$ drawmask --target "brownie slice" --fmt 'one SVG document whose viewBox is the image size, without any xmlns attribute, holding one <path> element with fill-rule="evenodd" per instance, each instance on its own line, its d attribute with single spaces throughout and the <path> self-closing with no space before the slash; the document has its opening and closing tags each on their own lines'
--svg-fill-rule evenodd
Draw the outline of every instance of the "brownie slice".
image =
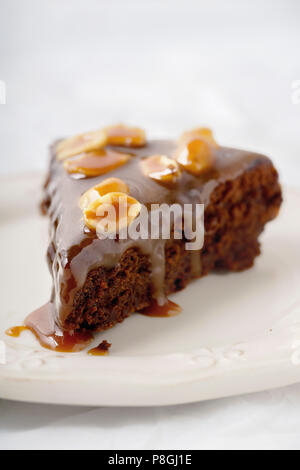
<svg viewBox="0 0 300 470">
<path fill-rule="evenodd" d="M 161 299 L 173 292 L 183 289 L 192 279 L 203 276 L 214 270 L 240 271 L 251 267 L 260 250 L 258 238 L 266 223 L 276 217 L 282 200 L 281 191 L 276 170 L 269 158 L 259 154 L 221 147 L 216 150 L 216 159 L 213 171 L 200 178 L 184 171 L 179 185 L 174 189 L 167 188 L 146 177 L 141 170 L 140 160 L 147 156 L 156 154 L 173 155 L 177 144 L 172 141 L 149 141 L 146 146 L 134 151 L 135 156 L 125 165 L 110 172 L 109 176 L 118 177 L 129 186 L 131 195 L 148 207 L 153 203 L 203 203 L 205 207 L 205 236 L 203 250 L 189 251 L 185 249 L 186 240 L 145 240 L 141 242 L 129 240 L 99 240 L 95 234 L 86 231 L 78 203 L 81 195 L 91 187 L 103 181 L 107 175 L 84 179 L 73 179 L 65 170 L 55 155 L 56 144 L 52 148 L 49 175 L 45 189 L 45 206 L 50 218 L 50 235 L 51 241 L 48 251 L 48 260 L 54 283 L 52 301 L 55 307 L 56 323 L 65 330 L 104 330 L 122 321 L 132 313 L 148 307 L 154 299 Z"/>
</svg>

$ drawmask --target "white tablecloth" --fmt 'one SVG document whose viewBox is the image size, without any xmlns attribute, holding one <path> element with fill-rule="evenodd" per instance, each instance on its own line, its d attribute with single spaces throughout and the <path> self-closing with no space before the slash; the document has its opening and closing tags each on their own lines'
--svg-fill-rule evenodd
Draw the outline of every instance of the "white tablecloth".
<svg viewBox="0 0 300 470">
<path fill-rule="evenodd" d="M 299 423 L 300 415 L 300 384 L 278 390 L 187 405 L 151 408 L 89 408 L 28 404 L 0 401 L 0 448 L 11 449 L 19 448 L 64 449 L 170 449 L 272 449 L 299 449 L 300 435 Z"/>
<path fill-rule="evenodd" d="M 300 4 L 297 0 L 212 1 L 170 0 L 163 1 L 117 0 L 113 2 L 94 0 L 1 0 L 0 5 L 0 77 L 6 84 L 6 104 L 0 104 L 0 153 L 2 174 L 46 168 L 46 145 L 56 137 L 94 128 L 104 124 L 124 121 L 146 127 L 152 137 L 165 134 L 176 136 L 184 129 L 201 124 L 212 126 L 219 142 L 265 152 L 272 155 L 284 182 L 299 186 L 300 166 L 300 109 L 298 87 L 300 76 L 299 50 L 300 36 L 299 22 Z M 136 409 L 100 409 L 48 406 L 0 401 L 0 448 L 156 448 L 299 448 L 300 384 L 280 390 L 183 406 Z"/>
</svg>

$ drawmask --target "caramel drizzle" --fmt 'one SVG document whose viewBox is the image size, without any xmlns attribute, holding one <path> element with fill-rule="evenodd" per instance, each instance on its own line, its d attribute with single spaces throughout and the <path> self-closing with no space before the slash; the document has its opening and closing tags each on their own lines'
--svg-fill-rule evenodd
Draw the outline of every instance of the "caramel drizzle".
<svg viewBox="0 0 300 470">
<path fill-rule="evenodd" d="M 158 301 L 153 301 L 149 307 L 147 307 L 141 311 L 139 313 L 143 315 L 154 317 L 170 317 L 175 316 L 181 313 L 182 309 L 179 305 L 173 302 L 174 301 L 167 300 L 166 304 L 160 305 L 156 302 Z"/>
<path fill-rule="evenodd" d="M 31 314 L 25 319 L 25 325 L 17 326 L 11 328 L 6 331 L 6 335 L 13 337 L 19 337 L 23 331 L 31 331 L 34 335 L 42 347 L 59 352 L 78 352 L 84 349 L 92 342 L 94 338 L 92 333 L 83 331 L 77 332 L 69 332 L 61 330 L 54 322 L 53 313 L 53 304 L 48 303 Z"/>
<path fill-rule="evenodd" d="M 15 326 L 6 330 L 5 333 L 8 337 L 9 336 L 17 338 L 15 337 L 20 337 L 21 333 L 24 331 L 29 330 L 29 328 L 25 326 Z"/>
<path fill-rule="evenodd" d="M 26 326 L 16 326 L 10 328 L 5 332 L 7 336 L 15 337 L 19 337 L 23 331 L 29 331 L 34 334 L 34 335 L 42 347 L 58 352 L 67 352 L 69 353 L 78 352 L 85 349 L 93 340 L 93 334 L 85 332 L 83 333 L 75 333 L 74 335 L 70 335 L 67 331 L 60 334 L 62 332 L 57 332 L 48 335 L 44 335 L 37 329 Z"/>
</svg>

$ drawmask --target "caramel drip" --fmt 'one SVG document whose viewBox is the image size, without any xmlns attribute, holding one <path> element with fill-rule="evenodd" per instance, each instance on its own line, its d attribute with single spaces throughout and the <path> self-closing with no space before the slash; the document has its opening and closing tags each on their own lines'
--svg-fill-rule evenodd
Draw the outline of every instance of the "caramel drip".
<svg viewBox="0 0 300 470">
<path fill-rule="evenodd" d="M 180 306 L 173 302 L 169 300 L 167 300 L 167 301 L 164 305 L 160 305 L 156 302 L 158 301 L 153 301 L 152 304 L 141 311 L 139 313 L 147 316 L 156 317 L 170 317 L 175 316 L 181 313 L 182 309 Z"/>
<path fill-rule="evenodd" d="M 35 336 L 41 345 L 45 348 L 59 352 L 78 352 L 86 348 L 93 340 L 93 335 L 89 332 L 69 332 L 63 331 L 54 323 L 53 306 L 51 303 L 47 303 L 46 305 L 35 311 L 26 318 L 25 322 L 25 326 L 15 328 L 22 328 L 22 331 L 26 329 L 31 331 Z"/>
<path fill-rule="evenodd" d="M 16 326 L 7 330 L 6 333 L 8 336 L 15 337 L 19 337 L 23 331 L 28 331 L 32 332 L 42 347 L 55 351 L 60 352 L 78 352 L 86 348 L 94 338 L 90 333 L 76 333 L 75 332 L 73 336 L 66 332 L 62 332 L 58 330 L 55 333 L 47 335 L 43 335 L 38 329 L 38 326 L 32 328 L 25 326 Z"/>
<path fill-rule="evenodd" d="M 28 328 L 35 336 L 39 342 L 42 347 L 53 350 L 59 352 L 78 352 L 85 349 L 93 340 L 93 334 L 86 332 L 82 332 L 78 333 L 76 332 L 72 335 L 67 332 L 61 333 L 61 330 L 57 330 L 55 333 L 48 335 L 43 335 L 38 329 L 32 328 Z"/>
<path fill-rule="evenodd" d="M 29 330 L 29 328 L 25 326 L 15 326 L 6 330 L 6 335 L 13 337 L 19 337 L 23 331 Z"/>
</svg>

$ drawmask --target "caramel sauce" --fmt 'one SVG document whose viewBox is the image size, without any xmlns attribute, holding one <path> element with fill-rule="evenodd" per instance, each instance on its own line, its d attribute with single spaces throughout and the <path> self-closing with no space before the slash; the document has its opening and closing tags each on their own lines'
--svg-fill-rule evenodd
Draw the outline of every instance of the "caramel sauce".
<svg viewBox="0 0 300 470">
<path fill-rule="evenodd" d="M 175 316 L 181 313 L 182 309 L 180 306 L 173 302 L 169 300 L 167 300 L 167 301 L 164 305 L 160 305 L 156 302 L 158 301 L 153 301 L 152 304 L 141 311 L 139 313 L 147 316 L 158 317 L 170 317 Z"/>
<path fill-rule="evenodd" d="M 103 356 L 108 354 L 109 352 L 109 348 L 111 347 L 111 343 L 110 343 L 105 340 L 98 345 L 98 346 L 94 348 L 89 350 L 88 353 L 89 355 L 98 356 Z"/>
<path fill-rule="evenodd" d="M 43 306 L 29 315 L 25 321 L 25 325 L 12 327 L 6 331 L 6 335 L 18 338 L 23 331 L 31 331 L 39 342 L 42 347 L 59 352 L 78 352 L 86 348 L 94 339 L 92 333 L 88 332 L 74 332 L 72 333 L 61 330 L 54 322 L 53 310 L 53 306 L 50 302 Z"/>
<path fill-rule="evenodd" d="M 63 332 L 59 330 L 49 335 L 44 335 L 40 333 L 37 329 L 32 328 L 28 328 L 35 336 L 39 342 L 42 347 L 59 352 L 78 352 L 85 349 L 93 340 L 93 335 L 88 332 L 84 332 L 76 333 L 76 332 L 72 335 L 67 332 Z"/>
<path fill-rule="evenodd" d="M 14 326 L 16 327 L 12 327 L 6 330 L 6 335 L 13 337 L 19 337 L 23 331 L 29 330 L 29 328 L 25 326 Z"/>
<path fill-rule="evenodd" d="M 51 334 L 47 335 L 42 334 L 37 328 L 31 328 L 27 326 L 14 326 L 16 327 L 9 328 L 6 332 L 7 335 L 13 337 L 19 337 L 23 331 L 31 331 L 39 342 L 42 347 L 59 352 L 78 352 L 86 348 L 90 343 L 93 339 L 93 334 L 85 332 L 83 333 L 75 333 L 71 335 L 67 332 L 63 332 L 59 330 Z"/>
<path fill-rule="evenodd" d="M 132 155 L 108 149 L 100 149 L 100 150 L 83 153 L 77 157 L 69 159 L 64 162 L 64 167 L 67 172 L 71 174 L 80 175 L 85 178 L 97 176 L 105 174 L 110 171 L 111 171 L 128 162 Z"/>
<path fill-rule="evenodd" d="M 154 155 L 141 160 L 141 167 L 144 174 L 159 183 L 171 189 L 176 186 L 181 176 L 181 172 L 179 166 L 175 160 L 168 157 L 164 155 Z"/>
</svg>

